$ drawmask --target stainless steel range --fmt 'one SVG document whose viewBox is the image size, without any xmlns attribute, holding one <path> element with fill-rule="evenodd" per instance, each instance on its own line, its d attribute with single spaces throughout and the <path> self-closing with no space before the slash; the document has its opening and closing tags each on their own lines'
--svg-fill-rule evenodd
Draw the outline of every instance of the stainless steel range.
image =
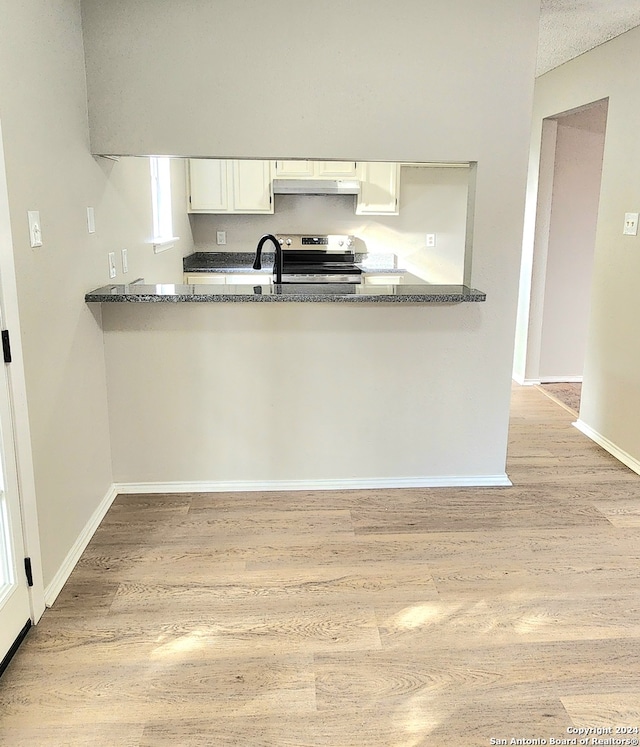
<svg viewBox="0 0 640 747">
<path fill-rule="evenodd" d="M 362 271 L 355 263 L 355 237 L 351 235 L 321 235 L 277 234 L 276 238 L 282 249 L 282 283 L 333 283 L 360 284 Z"/>
</svg>

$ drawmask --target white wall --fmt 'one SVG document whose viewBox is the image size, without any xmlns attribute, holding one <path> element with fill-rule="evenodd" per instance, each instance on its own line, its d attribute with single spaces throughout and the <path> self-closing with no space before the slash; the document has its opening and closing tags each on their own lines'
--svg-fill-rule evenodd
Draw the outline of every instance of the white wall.
<svg viewBox="0 0 640 747">
<path fill-rule="evenodd" d="M 123 309 L 107 311 L 109 327 L 107 349 L 110 394 L 120 391 L 120 367 L 127 366 L 139 328 L 152 329 L 157 348 L 178 352 L 191 343 L 181 338 L 192 322 L 204 339 L 222 323 L 238 326 L 236 360 L 228 346 L 210 346 L 198 354 L 203 366 L 170 360 L 153 373 L 153 392 L 140 401 L 126 396 L 110 399 L 112 425 L 128 417 L 147 425 L 127 456 L 120 453 L 119 436 L 114 436 L 114 468 L 118 477 L 131 476 L 128 464 L 150 464 L 146 436 L 155 441 L 156 415 L 179 387 L 182 407 L 169 409 L 176 419 L 160 453 L 172 455 L 168 464 L 157 458 L 145 477 L 200 472 L 202 456 L 197 448 L 221 438 L 217 399 L 235 391 L 247 354 L 241 352 L 244 325 L 260 329 L 260 339 L 278 338 L 280 324 L 301 336 L 315 325 L 337 343 L 342 331 L 330 327 L 346 314 L 371 349 L 379 340 L 395 364 L 395 375 L 389 380 L 378 352 L 370 360 L 380 399 L 393 398 L 399 383 L 439 442 L 432 451 L 419 436 L 410 443 L 411 454 L 400 453 L 395 436 L 407 421 L 393 413 L 375 420 L 365 437 L 393 452 L 385 468 L 400 477 L 420 460 L 421 474 L 498 474 L 504 471 L 525 176 L 537 34 L 537 0 L 448 0 L 393 2 L 389 0 L 332 0 L 314 5 L 293 0 L 196 2 L 87 0 L 83 5 L 92 145 L 95 152 L 180 154 L 187 156 L 340 158 L 358 160 L 423 161 L 478 161 L 473 246 L 473 285 L 487 292 L 487 302 L 449 308 L 395 307 L 332 310 L 325 307 L 231 309 L 212 304 L 200 309 Z M 425 366 L 406 366 L 391 341 L 406 326 Z M 336 379 L 333 359 L 309 356 L 307 373 L 315 378 Z M 238 421 L 221 432 L 237 454 L 245 453 L 246 426 Z M 221 475 L 235 458 L 228 451 L 210 452 L 211 471 Z M 339 444 L 340 419 L 325 421 L 324 444 Z M 367 442 L 361 438 L 352 459 L 367 464 Z M 313 422 L 324 406 L 319 402 L 299 415 Z M 214 390 L 205 375 L 215 365 L 222 379 Z M 151 377 L 139 365 L 137 373 L 128 368 L 140 386 Z M 305 443 L 296 442 L 296 464 L 305 464 Z M 276 419 L 270 440 L 282 438 Z M 270 358 L 263 363 L 267 372 L 278 370 Z M 321 56 L 311 47 L 321 39 Z M 282 377 L 274 385 L 285 390 Z"/>
<path fill-rule="evenodd" d="M 297 0 L 185 2 L 166 0 L 84 0 L 83 5 L 92 150 L 99 153 L 321 158 L 404 161 L 469 161 L 476 152 L 484 155 L 488 139 L 499 147 L 491 128 L 506 135 L 501 144 L 508 150 L 529 122 L 529 95 L 537 35 L 538 2 L 530 0 L 453 0 L 405 0 L 400 7 L 394 0 L 325 0 L 321 3 L 302 3 Z M 516 126 L 515 132 L 504 126 L 505 120 Z M 515 80 L 526 87 L 516 92 Z"/>
<path fill-rule="evenodd" d="M 0 12 L 0 117 L 2 121 L 24 360 L 45 584 L 49 584 L 112 483 L 111 449 L 106 396 L 106 380 L 99 308 L 89 308 L 83 301 L 84 292 L 108 282 L 107 253 L 125 246 L 130 249 L 132 272 L 153 276 L 156 265 L 163 276 L 180 268 L 180 248 L 171 258 L 155 259 L 151 249 L 143 243 L 151 231 L 141 202 L 149 183 L 147 162 L 117 163 L 94 159 L 89 152 L 85 77 L 80 5 L 76 0 L 2 0 Z M 28 244 L 27 210 L 40 210 L 44 246 L 33 249 Z M 95 207 L 97 234 L 87 234 L 86 206 Z M 184 232 L 184 250 L 188 251 L 191 236 Z M 129 198 L 133 193 L 139 197 L 134 205 Z M 185 190 L 178 179 L 175 188 Z"/>
<path fill-rule="evenodd" d="M 640 211 L 640 195 L 637 176 L 640 158 L 636 123 L 640 115 L 640 105 L 636 97 L 628 94 L 636 85 L 635 72 L 640 64 L 640 28 L 636 28 L 539 78 L 536 83 L 528 202 L 534 204 L 541 128 L 543 119 L 608 97 L 609 101 L 594 261 L 594 271 L 580 418 L 587 429 L 627 456 L 640 468 L 640 386 L 640 349 L 637 344 L 637 323 L 640 318 L 640 300 L 636 288 L 636 280 L 640 272 L 640 237 L 622 236 L 624 213 Z M 532 246 L 532 234 L 525 232 L 525 251 Z"/>
</svg>

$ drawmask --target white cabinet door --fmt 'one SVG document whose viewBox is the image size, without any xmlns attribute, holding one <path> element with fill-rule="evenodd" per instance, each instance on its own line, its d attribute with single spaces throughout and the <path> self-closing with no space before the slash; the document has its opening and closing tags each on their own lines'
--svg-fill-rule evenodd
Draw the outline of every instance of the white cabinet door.
<svg viewBox="0 0 640 747">
<path fill-rule="evenodd" d="M 314 178 L 318 179 L 353 178 L 357 178 L 357 164 L 353 161 L 318 161 L 301 160 L 297 161 L 276 161 L 275 176 L 279 178 Z"/>
<path fill-rule="evenodd" d="M 189 196 L 189 212 L 228 212 L 229 208 L 228 169 L 228 161 L 216 159 L 189 159 L 188 164 Z"/>
<path fill-rule="evenodd" d="M 400 274 L 395 275 L 394 274 L 383 274 L 364 274 L 363 278 L 365 285 L 396 285 L 404 283 L 404 276 Z"/>
<path fill-rule="evenodd" d="M 261 160 L 188 159 L 189 213 L 273 213 L 273 206 L 271 176 L 271 161 Z"/>
<path fill-rule="evenodd" d="M 271 181 L 271 162 L 263 160 L 233 160 L 233 212 L 240 213 L 274 213 Z"/>
<path fill-rule="evenodd" d="M 360 164 L 360 193 L 357 198 L 356 209 L 356 214 L 361 215 L 370 214 L 398 214 L 400 166 L 396 163 L 378 162 L 367 162 Z"/>
<path fill-rule="evenodd" d="M 234 273 L 226 276 L 226 285 L 250 285 L 254 286 L 261 285 L 270 285 L 272 282 L 272 276 L 264 273 L 254 274 L 246 274 Z"/>
<path fill-rule="evenodd" d="M 204 272 L 202 273 L 185 273 L 184 280 L 186 284 L 191 284 L 220 285 L 224 285 L 226 281 L 226 276 L 221 273 L 214 273 Z"/>
<path fill-rule="evenodd" d="M 228 274 L 208 272 L 200 273 L 185 273 L 183 281 L 187 284 L 210 285 L 250 285 L 254 286 L 261 285 L 269 285 L 273 282 L 271 274 L 261 273 L 252 274 L 232 273 Z"/>
<path fill-rule="evenodd" d="M 353 161 L 319 161 L 315 163 L 315 173 L 318 178 L 357 178 L 357 164 Z"/>
<path fill-rule="evenodd" d="M 275 164 L 275 175 L 280 178 L 310 178 L 314 176 L 314 162 L 306 160 L 295 160 L 289 161 L 278 160 Z"/>
</svg>

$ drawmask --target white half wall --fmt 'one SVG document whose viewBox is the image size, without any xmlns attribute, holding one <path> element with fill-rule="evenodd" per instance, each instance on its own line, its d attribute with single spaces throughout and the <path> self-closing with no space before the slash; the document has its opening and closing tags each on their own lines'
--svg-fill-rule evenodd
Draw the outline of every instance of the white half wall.
<svg viewBox="0 0 640 747">
<path fill-rule="evenodd" d="M 476 376 L 451 385 L 471 363 L 483 357 L 481 330 L 486 313 L 484 303 L 471 303 L 445 306 L 317 303 L 265 303 L 145 304 L 103 304 L 103 320 L 115 483 L 253 483 L 257 485 L 305 483 L 398 484 L 433 484 L 427 478 L 489 478 L 504 474 L 504 455 L 491 439 L 477 434 L 486 429 L 486 399 L 496 395 Z"/>
</svg>

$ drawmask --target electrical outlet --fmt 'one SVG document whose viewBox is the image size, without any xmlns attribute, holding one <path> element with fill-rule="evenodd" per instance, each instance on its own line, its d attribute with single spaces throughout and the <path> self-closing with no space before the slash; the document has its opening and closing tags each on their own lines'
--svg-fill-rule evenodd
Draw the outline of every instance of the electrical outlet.
<svg viewBox="0 0 640 747">
<path fill-rule="evenodd" d="M 87 207 L 87 223 L 88 233 L 91 234 L 95 233 L 95 212 L 93 207 Z"/>
<path fill-rule="evenodd" d="M 436 235 L 432 233 L 428 233 L 427 235 L 426 233 L 426 246 L 429 247 L 435 247 L 436 243 Z"/>
<path fill-rule="evenodd" d="M 638 232 L 638 225 L 639 213 L 625 213 L 625 220 L 623 232 L 624 235 L 631 235 L 636 236 Z"/>
<path fill-rule="evenodd" d="M 128 271 L 128 251 L 125 247 L 121 250 L 122 270 L 123 274 L 126 274 Z"/>
<path fill-rule="evenodd" d="M 28 211 L 29 234 L 30 238 L 30 244 L 31 248 L 43 246 L 42 237 L 42 233 L 40 223 L 39 211 Z"/>
<path fill-rule="evenodd" d="M 217 245 L 226 245 L 226 231 L 217 231 L 216 236 L 217 241 Z"/>
<path fill-rule="evenodd" d="M 108 254 L 109 266 L 109 278 L 114 279 L 117 273 L 116 268 L 115 256 L 115 252 L 111 252 Z"/>
</svg>

